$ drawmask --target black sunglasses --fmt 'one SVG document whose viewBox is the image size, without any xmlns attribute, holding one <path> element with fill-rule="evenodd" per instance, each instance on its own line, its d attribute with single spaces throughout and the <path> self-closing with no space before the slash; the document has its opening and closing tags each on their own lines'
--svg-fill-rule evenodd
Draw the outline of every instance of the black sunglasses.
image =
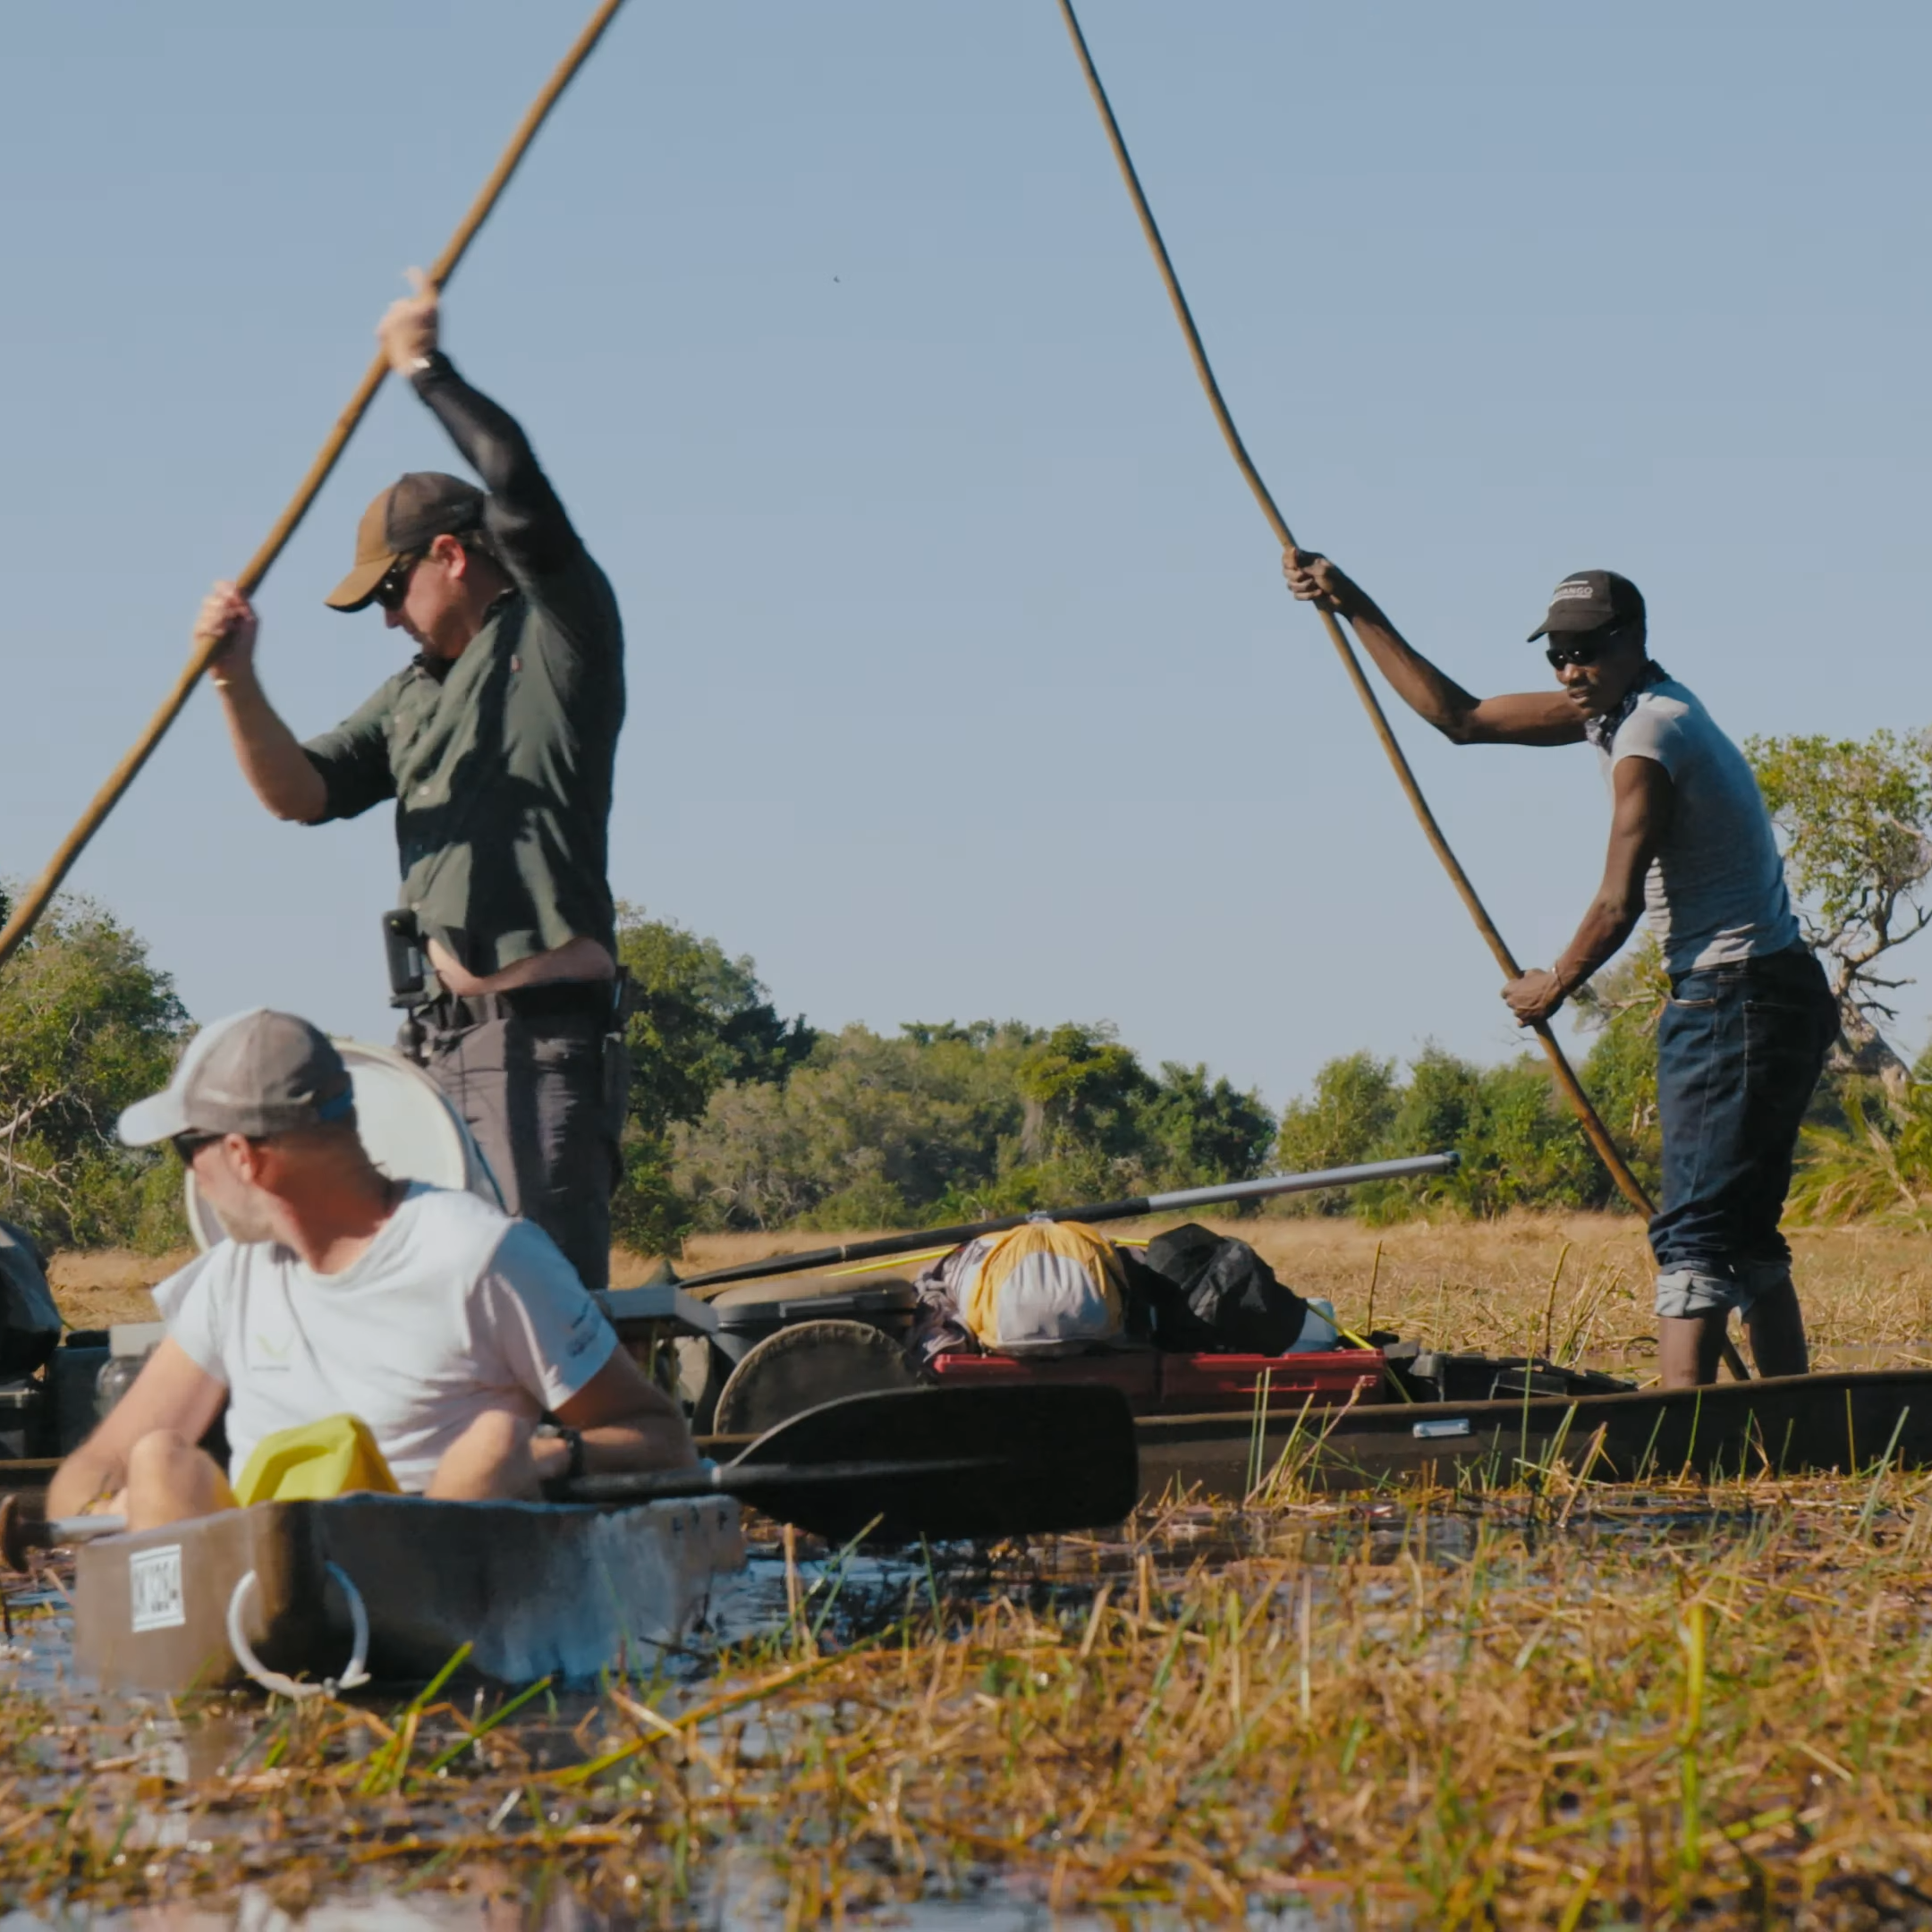
<svg viewBox="0 0 1932 1932">
<path fill-rule="evenodd" d="M 205 1134 L 183 1133 L 171 1137 L 171 1144 L 184 1165 L 191 1166 L 195 1157 L 200 1148 L 223 1138 L 220 1134 Z"/>
<path fill-rule="evenodd" d="M 1587 667 L 1594 665 L 1606 652 L 1614 648 L 1627 633 L 1627 624 L 1605 625 L 1593 631 L 1567 634 L 1562 642 L 1552 641 L 1546 646 L 1546 657 L 1553 669 L 1561 670 L 1566 664 Z"/>
<path fill-rule="evenodd" d="M 373 593 L 373 600 L 387 613 L 399 609 L 406 595 L 411 572 L 426 553 L 415 553 L 397 559 L 377 585 Z"/>
</svg>

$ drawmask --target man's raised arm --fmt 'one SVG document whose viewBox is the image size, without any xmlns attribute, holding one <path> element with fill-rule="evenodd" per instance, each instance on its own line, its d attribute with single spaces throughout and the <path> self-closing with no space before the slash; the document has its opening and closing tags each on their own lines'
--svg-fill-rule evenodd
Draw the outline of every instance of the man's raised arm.
<svg viewBox="0 0 1932 1932">
<path fill-rule="evenodd" d="M 1476 698 L 1413 648 L 1368 595 L 1328 559 L 1318 554 L 1291 550 L 1284 555 L 1284 575 L 1295 597 L 1346 618 L 1385 678 L 1410 708 L 1456 744 L 1505 743 L 1540 746 L 1566 745 L 1582 741 L 1584 721 L 1574 702 L 1562 691 Z"/>
<path fill-rule="evenodd" d="M 498 559 L 523 589 L 531 590 L 536 580 L 554 578 L 586 554 L 522 428 L 506 411 L 464 380 L 439 347 L 439 307 L 436 294 L 413 269 L 416 292 L 393 304 L 379 324 L 377 335 L 394 371 L 404 377 L 440 422 L 488 492 L 487 530 Z"/>
</svg>

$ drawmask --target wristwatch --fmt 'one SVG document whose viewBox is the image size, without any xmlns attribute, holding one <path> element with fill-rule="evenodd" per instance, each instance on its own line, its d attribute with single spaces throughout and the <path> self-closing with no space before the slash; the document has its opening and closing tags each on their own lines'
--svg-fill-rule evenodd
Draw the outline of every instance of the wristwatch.
<svg viewBox="0 0 1932 1932">
<path fill-rule="evenodd" d="M 568 1462 L 563 1479 L 566 1482 L 575 1482 L 585 1474 L 585 1448 L 581 1433 L 572 1428 L 559 1427 L 558 1433 L 568 1447 Z"/>
</svg>

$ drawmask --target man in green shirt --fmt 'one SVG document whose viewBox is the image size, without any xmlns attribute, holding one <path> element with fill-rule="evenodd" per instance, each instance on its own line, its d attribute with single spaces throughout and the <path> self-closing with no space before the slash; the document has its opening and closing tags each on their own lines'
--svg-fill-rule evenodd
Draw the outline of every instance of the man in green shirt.
<svg viewBox="0 0 1932 1932">
<path fill-rule="evenodd" d="M 430 972 L 411 1008 L 404 1038 L 470 1124 L 513 1212 L 547 1229 L 593 1290 L 608 1284 L 609 1209 L 625 1095 L 622 998 L 606 860 L 614 749 L 625 706 L 622 624 L 611 585 L 585 549 L 517 423 L 462 380 L 438 347 L 438 300 L 418 278 L 416 293 L 392 305 L 377 332 L 391 365 L 437 417 L 487 489 L 440 472 L 408 473 L 370 504 L 358 529 L 354 567 L 326 601 L 343 612 L 378 606 L 418 654 L 335 730 L 300 741 L 268 703 L 255 669 L 255 614 L 230 584 L 217 585 L 204 606 L 199 632 L 226 640 L 212 671 L 242 770 L 262 803 L 279 818 L 309 825 L 351 817 L 394 800 L 402 879 L 401 912 L 416 925 Z"/>
</svg>

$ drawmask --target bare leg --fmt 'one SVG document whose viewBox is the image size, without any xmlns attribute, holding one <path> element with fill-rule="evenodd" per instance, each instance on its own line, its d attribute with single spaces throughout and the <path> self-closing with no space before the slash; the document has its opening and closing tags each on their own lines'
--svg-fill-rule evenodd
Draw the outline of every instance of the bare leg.
<svg viewBox="0 0 1932 1932">
<path fill-rule="evenodd" d="M 125 1512 L 130 1530 L 150 1529 L 234 1507 L 237 1501 L 224 1472 L 206 1453 L 174 1430 L 155 1430 L 141 1437 L 129 1453 Z"/>
<path fill-rule="evenodd" d="M 1659 1317 L 1659 1375 L 1665 1388 L 1679 1388 L 1716 1383 L 1721 1346 L 1728 1324 L 1729 1309 L 1722 1309 L 1688 1317 Z"/>
<path fill-rule="evenodd" d="M 1754 1301 L 1745 1323 L 1757 1370 L 1760 1377 L 1801 1375 L 1809 1372 L 1809 1355 L 1801 1309 L 1792 1282 L 1788 1276 Z"/>
<path fill-rule="evenodd" d="M 530 1445 L 536 1424 L 506 1411 L 492 1410 L 479 1416 L 442 1455 L 426 1494 L 432 1498 L 450 1500 L 538 1499 L 542 1492 Z"/>
</svg>

